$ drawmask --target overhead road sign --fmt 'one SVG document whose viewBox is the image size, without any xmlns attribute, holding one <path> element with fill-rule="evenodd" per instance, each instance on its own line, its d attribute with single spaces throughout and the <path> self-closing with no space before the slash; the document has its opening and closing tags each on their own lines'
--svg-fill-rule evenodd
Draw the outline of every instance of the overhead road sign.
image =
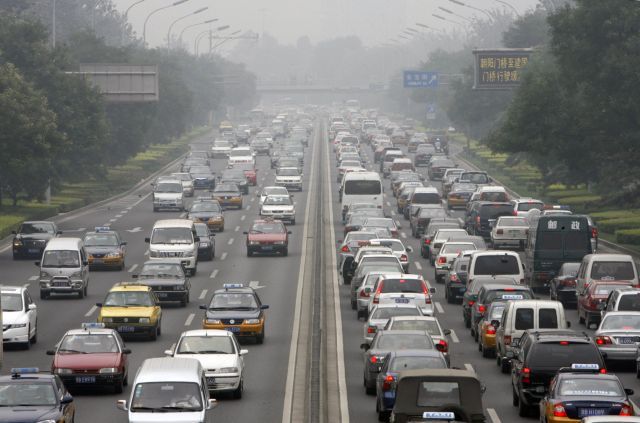
<svg viewBox="0 0 640 423">
<path fill-rule="evenodd" d="M 526 49 L 491 49 L 473 50 L 474 58 L 474 89 L 481 90 L 501 90 L 517 88 L 521 82 L 522 74 L 529 62 L 533 49 Z"/>
<path fill-rule="evenodd" d="M 405 70 L 403 73 L 404 88 L 438 88 L 439 76 L 438 72 L 420 71 L 413 71 Z"/>
<path fill-rule="evenodd" d="M 101 92 L 104 96 L 106 101 L 113 102 L 133 103 L 148 102 L 155 102 L 159 100 L 158 65 L 101 64 L 80 64 L 79 71 L 66 73 L 81 75 Z"/>
</svg>

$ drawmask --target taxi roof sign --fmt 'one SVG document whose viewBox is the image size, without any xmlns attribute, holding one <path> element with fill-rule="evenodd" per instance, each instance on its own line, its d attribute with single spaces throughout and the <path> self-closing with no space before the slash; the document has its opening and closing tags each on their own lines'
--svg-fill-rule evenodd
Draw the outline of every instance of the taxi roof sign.
<svg viewBox="0 0 640 423">
<path fill-rule="evenodd" d="M 108 226 L 98 226 L 94 228 L 96 233 L 105 232 L 110 232 L 111 230 L 112 229 Z"/>
<path fill-rule="evenodd" d="M 222 285 L 224 289 L 230 289 L 243 288 L 244 286 L 243 284 L 239 283 L 226 283 Z"/>
<path fill-rule="evenodd" d="M 15 375 L 24 374 L 32 374 L 39 373 L 39 368 L 35 367 L 24 367 L 22 368 L 11 368 L 10 373 Z"/>
<path fill-rule="evenodd" d="M 524 297 L 523 295 L 515 294 L 504 294 L 503 296 L 502 294 L 502 299 L 507 300 L 520 300 L 524 299 Z"/>
<path fill-rule="evenodd" d="M 102 329 L 106 327 L 107 326 L 103 323 L 94 322 L 90 322 L 88 323 L 83 323 L 81 324 L 81 328 L 86 330 L 87 329 Z"/>
<path fill-rule="evenodd" d="M 455 420 L 455 413 L 451 412 L 423 412 L 422 418 L 427 419 L 452 420 Z"/>
</svg>

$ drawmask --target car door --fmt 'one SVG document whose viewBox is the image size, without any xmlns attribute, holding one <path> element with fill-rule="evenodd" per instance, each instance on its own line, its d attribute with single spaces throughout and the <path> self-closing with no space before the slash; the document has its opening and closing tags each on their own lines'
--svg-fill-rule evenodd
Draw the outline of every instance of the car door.
<svg viewBox="0 0 640 423">
<path fill-rule="evenodd" d="M 27 313 L 30 327 L 33 334 L 31 333 L 28 335 L 31 337 L 36 333 L 37 329 L 37 310 L 36 306 L 31 297 L 29 293 L 25 290 L 23 294 L 23 301 L 26 313 Z"/>
</svg>

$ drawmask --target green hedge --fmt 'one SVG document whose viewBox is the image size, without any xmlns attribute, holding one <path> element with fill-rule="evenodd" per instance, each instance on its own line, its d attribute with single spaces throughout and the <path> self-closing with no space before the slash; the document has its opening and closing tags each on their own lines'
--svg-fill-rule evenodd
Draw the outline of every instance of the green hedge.
<svg viewBox="0 0 640 423">
<path fill-rule="evenodd" d="M 599 221 L 607 219 L 616 219 L 634 217 L 640 217 L 640 210 L 636 209 L 632 209 L 628 210 L 613 210 L 593 213 L 592 216 L 596 221 Z"/>
<path fill-rule="evenodd" d="M 618 230 L 625 229 L 633 229 L 637 228 L 640 229 L 640 216 L 636 217 L 629 217 L 623 218 L 609 219 L 597 220 L 598 228 L 603 231 L 610 233 L 614 233 Z"/>
<path fill-rule="evenodd" d="M 619 243 L 623 244 L 640 245 L 640 227 L 635 229 L 623 229 L 615 231 L 616 241 Z"/>
<path fill-rule="evenodd" d="M 577 190 L 565 190 L 559 190 L 547 191 L 546 196 L 552 199 L 564 198 L 569 197 L 588 196 L 592 195 L 586 190 L 579 189 Z"/>
</svg>

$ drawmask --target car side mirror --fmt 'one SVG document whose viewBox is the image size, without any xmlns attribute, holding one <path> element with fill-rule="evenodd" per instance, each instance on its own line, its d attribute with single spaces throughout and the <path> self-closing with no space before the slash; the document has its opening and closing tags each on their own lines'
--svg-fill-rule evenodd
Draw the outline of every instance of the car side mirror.
<svg viewBox="0 0 640 423">
<path fill-rule="evenodd" d="M 365 293 L 370 294 L 372 291 L 370 287 L 365 287 L 364 290 Z"/>
<path fill-rule="evenodd" d="M 292 231 L 288 230 L 290 231 L 287 231 L 287 234 L 290 234 L 288 235 L 292 234 Z"/>
<path fill-rule="evenodd" d="M 89 264 L 89 262 L 87 261 L 83 261 L 82 264 L 84 266 L 88 266 Z"/>
<path fill-rule="evenodd" d="M 127 355 L 132 353 L 132 350 L 128 348 L 124 348 L 122 351 L 122 353 Z"/>
<path fill-rule="evenodd" d="M 139 277 L 139 275 L 137 274 L 132 274 L 131 277 L 133 279 L 138 279 Z"/>
<path fill-rule="evenodd" d="M 451 330 L 449 329 L 443 329 L 443 332 L 445 336 L 447 336 L 451 335 Z"/>
<path fill-rule="evenodd" d="M 436 288 L 434 287 L 430 287 L 429 289 L 429 293 L 431 294 L 435 294 L 436 292 Z"/>
<path fill-rule="evenodd" d="M 207 410 L 210 410 L 216 408 L 218 404 L 216 399 L 209 399 L 207 405 Z"/>
<path fill-rule="evenodd" d="M 625 393 L 630 396 L 633 395 L 634 395 L 634 390 L 630 388 L 625 388 Z"/>
<path fill-rule="evenodd" d="M 34 261 L 35 266 L 41 267 L 40 266 L 41 262 L 40 261 L 36 261 L 35 263 Z"/>
<path fill-rule="evenodd" d="M 200 237 L 196 236 L 195 238 L 194 236 L 194 242 L 200 242 Z"/>
<path fill-rule="evenodd" d="M 173 356 L 173 351 L 172 349 L 168 349 L 164 351 L 164 353 L 165 355 L 170 357 Z"/>
<path fill-rule="evenodd" d="M 370 349 L 370 345 L 367 343 L 362 343 L 360 346 L 360 348 L 364 350 L 364 351 L 368 351 Z"/>
<path fill-rule="evenodd" d="M 507 351 L 506 356 L 509 359 L 511 359 L 515 357 L 515 355 L 513 351 Z"/>
<path fill-rule="evenodd" d="M 33 303 L 32 303 L 28 305 L 28 310 L 35 310 L 37 309 L 37 305 Z"/>
<path fill-rule="evenodd" d="M 124 411 L 128 411 L 127 401 L 125 400 L 117 400 L 116 405 L 118 409 Z"/>
<path fill-rule="evenodd" d="M 12 229 L 11 234 L 16 235 L 17 235 L 17 231 L 13 230 Z"/>
<path fill-rule="evenodd" d="M 145 238 L 145 243 L 150 243 L 150 238 L 148 237 Z"/>
<path fill-rule="evenodd" d="M 406 249 L 407 252 L 412 252 L 414 251 L 412 247 L 411 246 L 407 246 Z"/>
<path fill-rule="evenodd" d="M 47 350 L 46 353 L 46 355 L 53 355 L 51 356 L 55 355 L 56 351 L 55 353 L 55 350 Z"/>
<path fill-rule="evenodd" d="M 243 231 L 243 232 L 244 235 L 248 235 L 248 232 L 247 231 Z"/>
<path fill-rule="evenodd" d="M 492 320 L 491 323 L 492 326 L 497 329 L 500 325 L 500 321 L 498 320 Z"/>
<path fill-rule="evenodd" d="M 571 327 L 571 322 L 570 321 L 566 321 L 566 325 L 568 329 L 569 328 Z"/>
<path fill-rule="evenodd" d="M 240 355 L 243 356 L 247 354 L 248 354 L 248 350 L 246 349 L 241 349 L 240 351 Z"/>
<path fill-rule="evenodd" d="M 208 310 L 208 306 L 206 305 L 201 305 L 200 304 L 199 309 L 205 310 Z"/>
<path fill-rule="evenodd" d="M 127 244 L 127 242 L 121 242 L 121 246 L 126 246 Z"/>
<path fill-rule="evenodd" d="M 486 389 L 486 385 L 482 384 L 484 385 L 481 385 L 481 393 L 483 394 L 485 393 L 487 388 Z"/>
<path fill-rule="evenodd" d="M 269 309 L 269 305 L 263 305 L 265 304 L 261 305 L 260 309 L 263 310 Z"/>
<path fill-rule="evenodd" d="M 73 396 L 67 393 L 62 398 L 60 402 L 63 405 L 68 404 L 72 402 L 73 402 Z"/>
</svg>

